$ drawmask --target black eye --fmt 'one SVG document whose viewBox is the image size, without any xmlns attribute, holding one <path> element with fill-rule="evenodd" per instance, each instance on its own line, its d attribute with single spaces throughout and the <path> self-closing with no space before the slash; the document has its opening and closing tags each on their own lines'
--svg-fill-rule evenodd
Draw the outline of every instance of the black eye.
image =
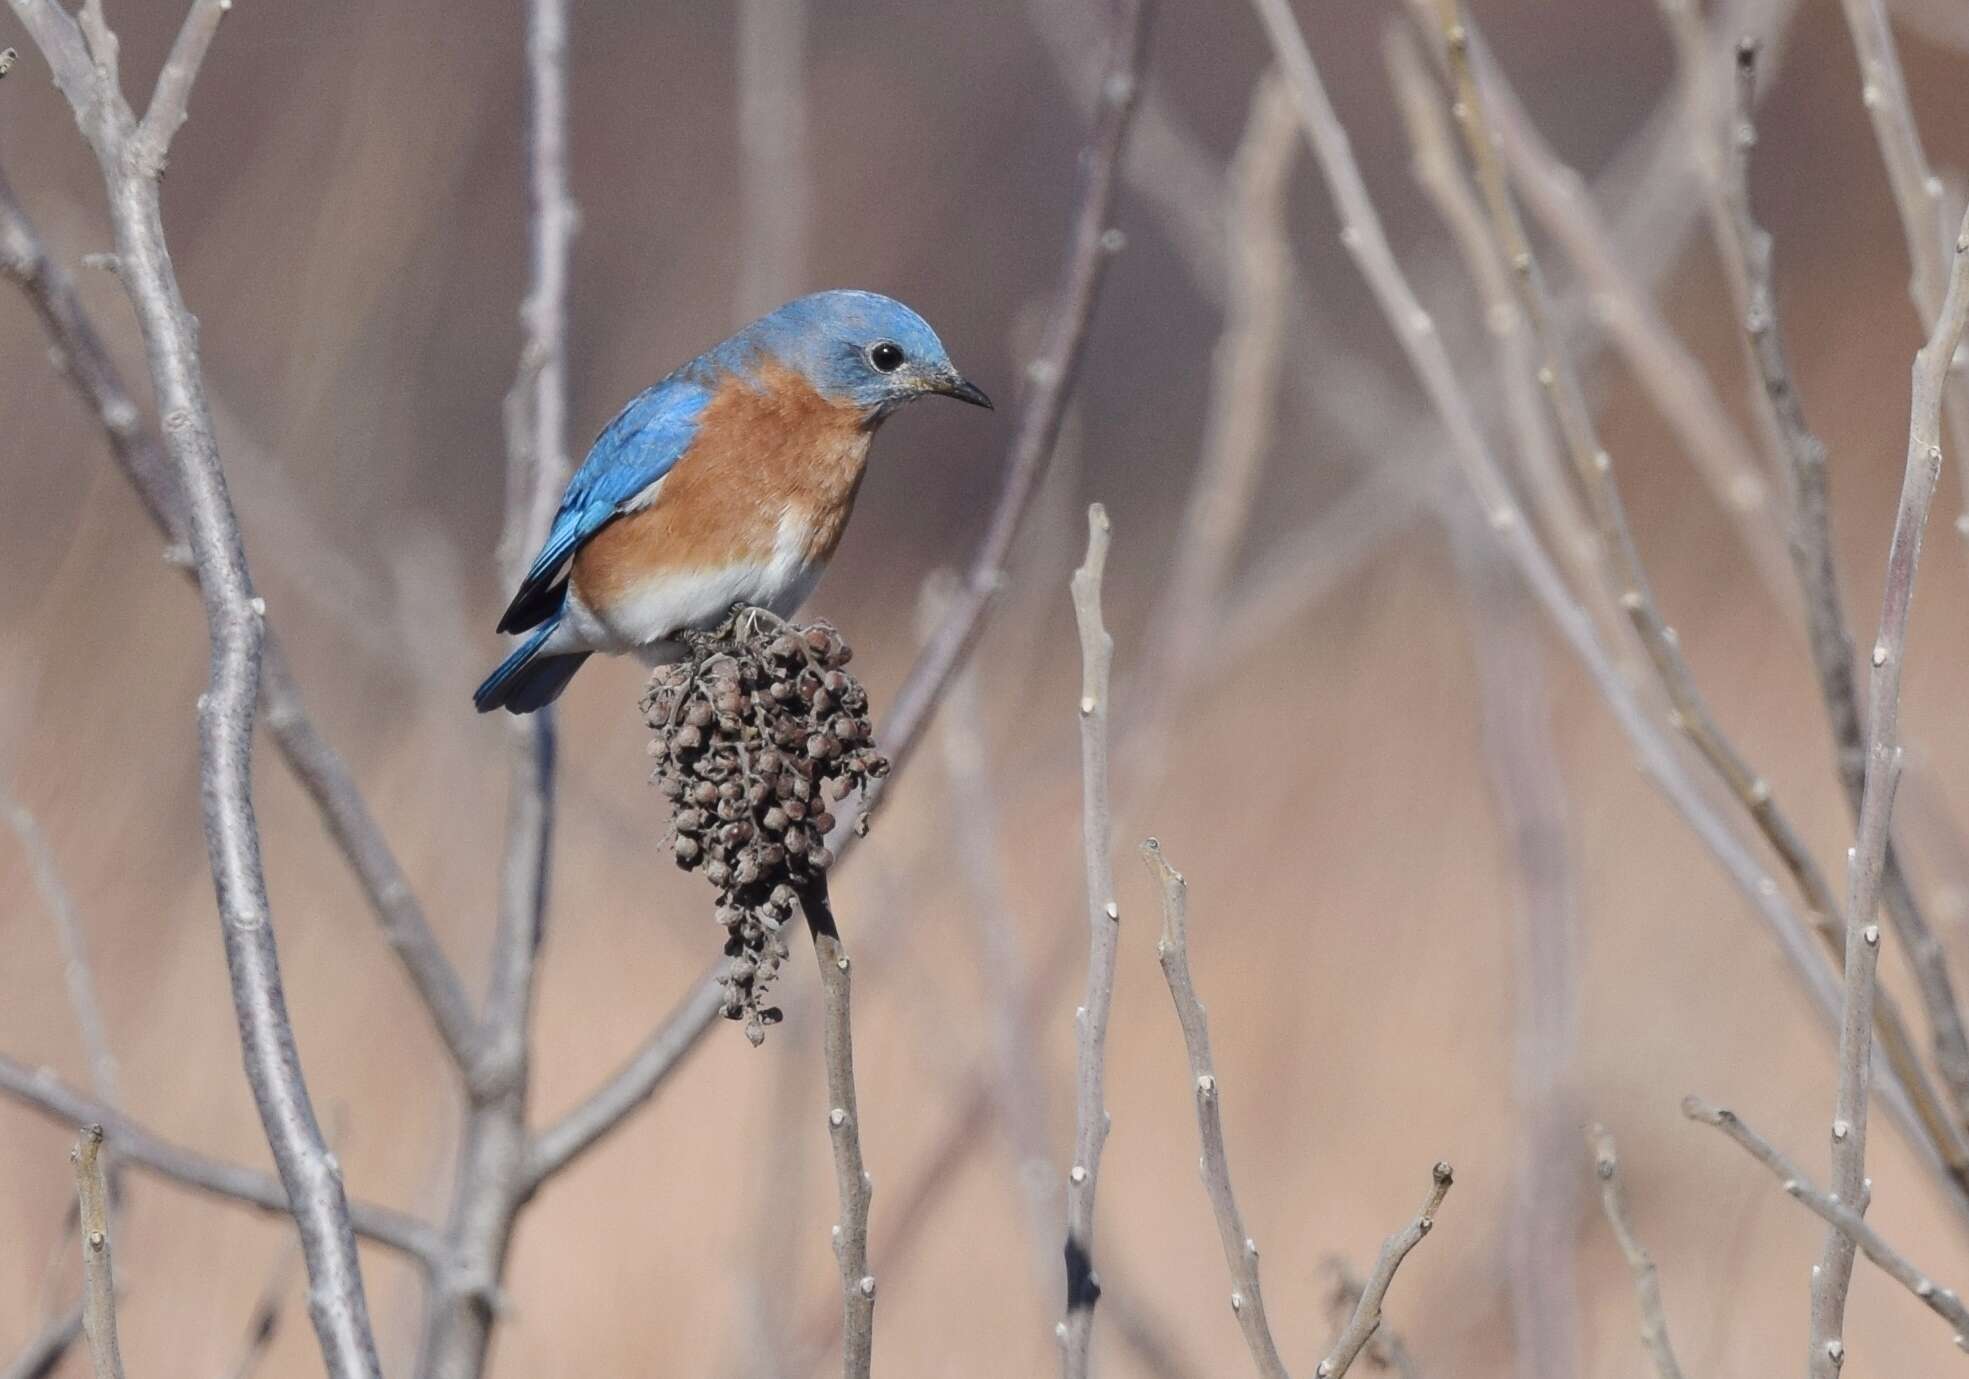
<svg viewBox="0 0 1969 1379">
<path fill-rule="evenodd" d="M 890 341 L 882 341 L 871 346 L 868 352 L 868 360 L 876 370 L 883 373 L 892 373 L 904 363 L 904 353 L 900 346 Z"/>
</svg>

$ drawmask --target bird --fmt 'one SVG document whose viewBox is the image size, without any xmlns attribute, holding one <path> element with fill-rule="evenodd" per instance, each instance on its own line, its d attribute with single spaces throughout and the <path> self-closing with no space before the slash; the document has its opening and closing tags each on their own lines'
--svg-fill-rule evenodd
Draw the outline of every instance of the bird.
<svg viewBox="0 0 1969 1379">
<path fill-rule="evenodd" d="M 639 394 L 603 429 L 567 486 L 546 538 L 496 628 L 527 637 L 474 691 L 478 712 L 533 713 L 555 700 L 591 654 L 630 654 L 653 666 L 685 658 L 691 635 L 712 631 L 741 605 L 790 618 L 810 593 L 838 546 L 858 493 L 873 433 L 899 408 L 921 397 L 942 396 L 990 409 L 990 398 L 957 370 L 936 333 L 914 309 L 879 293 L 841 289 L 806 295 L 773 310 Z"/>
</svg>

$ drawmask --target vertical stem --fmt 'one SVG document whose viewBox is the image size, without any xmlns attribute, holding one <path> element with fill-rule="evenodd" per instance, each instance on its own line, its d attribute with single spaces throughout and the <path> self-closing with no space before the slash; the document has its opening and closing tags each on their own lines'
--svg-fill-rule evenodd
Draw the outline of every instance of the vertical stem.
<svg viewBox="0 0 1969 1379">
<path fill-rule="evenodd" d="M 1075 1014 L 1079 1048 L 1074 1159 L 1068 1173 L 1065 1316 L 1059 1327 L 1065 1379 L 1086 1379 L 1090 1365 L 1092 1322 L 1101 1287 L 1093 1263 L 1095 1204 L 1100 1159 L 1110 1125 L 1104 1101 L 1104 1051 L 1118 949 L 1119 910 L 1114 897 L 1108 781 L 1109 682 L 1113 640 L 1102 623 L 1101 589 L 1111 527 L 1104 507 L 1095 503 L 1088 510 L 1088 543 L 1085 561 L 1072 577 L 1071 587 L 1080 636 L 1083 672 L 1080 702 L 1083 790 L 1083 840 L 1090 950 L 1084 1001 Z"/>
<path fill-rule="evenodd" d="M 79 1230 L 84 1266 L 83 1326 L 92 1358 L 95 1379 L 123 1379 L 123 1370 L 116 1324 L 114 1283 L 109 1230 L 109 1193 L 102 1155 L 104 1132 L 100 1124 L 85 1127 L 72 1154 L 78 1196 Z"/>
</svg>

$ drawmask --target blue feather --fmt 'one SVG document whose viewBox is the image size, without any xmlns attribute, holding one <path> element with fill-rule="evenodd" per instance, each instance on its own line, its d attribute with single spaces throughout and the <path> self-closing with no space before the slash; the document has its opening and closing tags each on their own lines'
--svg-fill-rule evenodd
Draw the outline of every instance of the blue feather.
<svg viewBox="0 0 1969 1379">
<path fill-rule="evenodd" d="M 500 707 L 519 714 L 535 712 L 557 697 L 588 657 L 586 652 L 541 656 L 542 647 L 559 625 L 560 615 L 556 613 L 490 674 L 474 693 L 475 706 L 481 714 Z"/>
<path fill-rule="evenodd" d="M 581 467 L 570 481 L 549 535 L 499 624 L 500 633 L 530 629 L 558 613 L 565 599 L 565 569 L 576 550 L 633 500 L 672 469 L 696 437 L 698 419 L 716 391 L 704 360 L 685 366 L 634 399 L 600 434 Z"/>
</svg>

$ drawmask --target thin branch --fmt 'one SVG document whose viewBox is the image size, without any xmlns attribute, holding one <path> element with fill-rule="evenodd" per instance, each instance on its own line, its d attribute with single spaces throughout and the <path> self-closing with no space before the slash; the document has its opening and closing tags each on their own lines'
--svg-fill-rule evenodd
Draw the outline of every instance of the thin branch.
<svg viewBox="0 0 1969 1379">
<path fill-rule="evenodd" d="M 1756 222 L 1749 194 L 1749 158 L 1755 142 L 1756 47 L 1747 40 L 1738 46 L 1732 148 L 1722 192 L 1729 219 L 1719 235 L 1719 249 L 1737 263 L 1746 290 L 1745 338 L 1791 474 L 1794 507 L 1790 535 L 1793 562 L 1803 589 L 1815 671 L 1834 739 L 1835 757 L 1850 808 L 1857 821 L 1864 793 L 1866 748 L 1854 663 L 1854 648 L 1838 587 L 1829 510 L 1826 448 L 1809 427 L 1783 345 L 1773 284 L 1772 237 Z M 1969 1178 L 1969 1144 L 1964 1143 L 1960 1122 L 1969 1114 L 1969 1041 L 1942 947 L 1916 900 L 1890 836 L 1882 879 L 1887 911 L 1907 952 L 1932 1030 L 1937 1067 L 1950 1094 L 1955 1115 L 1928 1113 L 1926 1098 L 1916 1098 L 1942 1150 L 1959 1177 Z M 1898 1066 L 1903 1060 L 1887 1027 L 1900 1021 L 1882 994 L 1881 1034 Z"/>
<path fill-rule="evenodd" d="M 1840 0 L 1862 77 L 1861 98 L 1873 127 L 1900 220 L 1910 262 L 1910 297 L 1922 327 L 1932 334 L 1941 322 L 1951 269 L 1951 216 L 1946 185 L 1927 158 L 1883 0 Z M 1958 533 L 1969 538 L 1969 375 L 1945 379 L 1943 403 L 1958 451 L 1957 467 L 1964 494 L 1964 510 L 1957 520 Z"/>
<path fill-rule="evenodd" d="M 1945 299 L 1928 340 L 1915 356 L 1912 372 L 1909 438 L 1904 479 L 1888 558 L 1878 630 L 1870 659 L 1868 756 L 1856 840 L 1849 866 L 1849 905 L 1846 913 L 1845 1006 L 1839 1049 L 1839 1085 L 1834 1117 L 1832 1191 L 1847 1203 L 1862 1202 L 1876 980 L 1881 932 L 1872 921 L 1878 907 L 1892 807 L 1903 760 L 1898 729 L 1900 691 L 1909 616 L 1923 535 L 1939 476 L 1942 399 L 1952 360 L 1969 322 L 1969 218 L 1966 214 L 1957 239 Z M 1832 1232 L 1813 1284 L 1813 1361 L 1817 1373 L 1830 1379 L 1843 1353 L 1843 1320 L 1854 1245 L 1844 1233 Z"/>
<path fill-rule="evenodd" d="M 61 1082 L 49 1071 L 32 1068 L 0 1054 L 0 1093 L 47 1117 L 71 1125 L 87 1123 L 101 1124 L 118 1160 L 193 1189 L 281 1216 L 289 1215 L 288 1197 L 282 1182 L 273 1176 L 210 1156 L 162 1138 L 105 1103 Z M 442 1262 L 443 1246 L 435 1230 L 425 1222 L 395 1209 L 359 1201 L 351 1202 L 351 1218 L 357 1235 L 409 1256 L 429 1271 Z"/>
<path fill-rule="evenodd" d="M 1367 1285 L 1367 1280 L 1346 1259 L 1336 1256 L 1327 1262 L 1334 1276 L 1334 1286 L 1328 1297 L 1329 1324 L 1336 1334 L 1343 1328 L 1358 1305 Z M 1386 1324 L 1376 1328 L 1364 1352 L 1370 1363 L 1378 1368 L 1390 1370 L 1400 1379 L 1421 1379 L 1420 1367 L 1400 1337 Z"/>
<path fill-rule="evenodd" d="M 1833 1019 L 1840 1003 L 1837 984 L 1814 946 L 1811 930 L 1709 802 L 1654 719 L 1643 708 L 1516 505 L 1431 317 L 1423 310 L 1395 257 L 1288 0 L 1251 0 L 1298 100 L 1305 131 L 1340 212 L 1342 243 L 1355 260 L 1447 430 L 1451 451 L 1497 539 L 1636 747 L 1644 769 L 1753 906 L 1822 1015 Z M 1917 1144 L 1930 1146 L 1915 1119 L 1899 1077 L 1889 1074 L 1890 1102 Z M 1969 1215 L 1969 1197 L 1953 1179 L 1944 1179 L 1956 1209 Z"/>
<path fill-rule="evenodd" d="M 1682 1373 L 1670 1340 L 1657 1267 L 1634 1229 L 1618 1174 L 1618 1159 L 1614 1137 L 1604 1126 L 1596 1123 L 1587 1128 L 1586 1138 L 1594 1160 L 1595 1174 L 1599 1181 L 1603 1209 L 1633 1277 L 1642 1320 L 1641 1337 L 1649 1351 L 1659 1379 L 1682 1379 Z"/>
<path fill-rule="evenodd" d="M 98 1098 L 112 1104 L 120 1100 L 116 1066 L 75 900 L 62 878 L 53 851 L 31 812 L 19 801 L 0 788 L 0 815 L 4 815 L 28 858 L 37 889 L 53 923 L 63 956 L 63 974 L 70 1003 L 82 1040 L 92 1088 Z"/>
<path fill-rule="evenodd" d="M 283 990 L 253 803 L 251 753 L 265 634 L 264 603 L 254 592 L 217 448 L 192 319 L 178 286 L 162 223 L 156 162 L 136 156 L 136 120 L 120 95 L 95 92 L 97 73 L 84 73 L 74 22 L 50 0 L 22 0 L 15 8 L 46 54 L 102 167 L 121 281 L 132 302 L 146 347 L 167 452 L 183 498 L 190 548 L 198 573 L 212 653 L 209 687 L 200 700 L 201 779 L 206 837 L 247 1077 L 303 1243 L 311 1281 L 311 1312 L 328 1370 L 335 1379 L 379 1379 L 379 1366 L 340 1168 L 325 1142 L 307 1091 Z M 160 82 L 156 128 L 173 128 L 209 39 L 200 29 L 215 20 L 216 0 L 194 0 L 172 58 L 185 58 L 183 71 Z"/>
<path fill-rule="evenodd" d="M 109 1188 L 102 1157 L 104 1130 L 100 1124 L 85 1126 L 71 1155 L 75 1168 L 79 1228 L 84 1270 L 83 1321 L 96 1379 L 124 1379 L 116 1319 L 114 1274 L 109 1226 Z"/>
<path fill-rule="evenodd" d="M 1268 70 L 1253 86 L 1245 129 L 1232 162 L 1229 183 L 1229 273 L 1223 329 L 1215 349 L 1202 448 L 1152 626 L 1156 629 L 1150 666 L 1142 678 L 1147 701 L 1139 711 L 1144 735 L 1136 755 L 1153 781 L 1166 769 L 1170 723 L 1208 645 L 1224 588 L 1248 522 L 1262 466 L 1272 442 L 1293 268 L 1285 227 L 1285 196 L 1298 146 L 1295 111 L 1282 79 Z"/>
<path fill-rule="evenodd" d="M 1316 1379 L 1342 1379 L 1380 1325 L 1385 1297 L 1399 1266 L 1434 1225 L 1434 1218 L 1453 1183 L 1453 1171 L 1449 1163 L 1440 1161 L 1433 1166 L 1431 1188 L 1419 1213 L 1406 1227 L 1386 1240 L 1351 1316 L 1326 1357 L 1315 1368 Z"/>
<path fill-rule="evenodd" d="M 1681 1106 L 1686 1117 L 1716 1127 L 1776 1175 L 1786 1193 L 1806 1206 L 1864 1253 L 1875 1264 L 1953 1328 L 1956 1347 L 1969 1351 L 1969 1312 L 1955 1291 L 1938 1286 L 1926 1272 L 1916 1268 L 1840 1197 L 1822 1192 L 1798 1171 L 1794 1164 L 1731 1110 L 1714 1106 L 1697 1097 L 1686 1097 Z"/>
<path fill-rule="evenodd" d="M 556 806 L 556 718 L 549 709 L 504 721 L 510 784 L 490 978 L 467 1088 L 468 1105 L 447 1229 L 454 1264 L 426 1315 L 418 1372 L 434 1379 L 475 1379 L 484 1372 L 515 1224 L 532 1192 L 528 1120 L 533 1011 L 548 912 Z M 529 285 L 520 310 L 523 339 L 515 380 L 506 399 L 507 478 L 505 519 L 497 564 L 503 587 L 518 584 L 529 556 L 544 541 L 567 479 L 567 299 L 576 213 L 568 187 L 567 0 L 525 0 L 529 235 Z"/>
<path fill-rule="evenodd" d="M 1161 892 L 1163 927 L 1157 951 L 1183 1033 L 1193 1085 L 1202 1151 L 1200 1165 L 1233 1286 L 1230 1302 L 1258 1373 L 1265 1379 L 1289 1379 L 1266 1317 L 1260 1281 L 1258 1248 L 1246 1231 L 1232 1188 L 1223 1130 L 1220 1093 L 1212 1056 L 1206 1010 L 1194 987 L 1187 948 L 1187 886 L 1184 877 L 1165 859 L 1155 838 L 1143 842 L 1140 851 Z"/>
<path fill-rule="evenodd" d="M 1081 646 L 1082 677 L 1079 710 L 1081 726 L 1083 852 L 1090 948 L 1084 999 L 1075 1016 L 1078 1044 L 1075 1151 L 1068 1176 L 1065 1250 L 1066 1290 L 1064 1318 L 1059 1327 L 1065 1379 L 1085 1379 L 1090 1372 L 1092 1325 L 1101 1290 L 1093 1259 L 1095 1204 L 1101 1155 L 1110 1125 L 1104 1097 L 1106 1032 L 1115 983 L 1119 922 L 1112 867 L 1108 761 L 1109 687 L 1113 642 L 1102 621 L 1101 592 L 1111 527 L 1105 510 L 1098 502 L 1088 509 L 1088 541 L 1085 559 L 1070 581 Z"/>
<path fill-rule="evenodd" d="M 824 1005 L 823 1044 L 829 1100 L 828 1122 L 840 1201 L 840 1219 L 833 1232 L 833 1246 L 841 1274 L 843 1293 L 843 1379 L 867 1379 L 871 1368 L 876 1281 L 868 1266 L 868 1220 L 873 1183 L 863 1164 L 853 1063 L 850 961 L 842 945 L 823 878 L 801 897 L 819 966 Z"/>
<path fill-rule="evenodd" d="M 1472 52 L 1486 104 L 1482 117 L 1496 134 L 1495 148 L 1527 203 L 1581 275 L 1591 309 L 1724 512 L 1728 514 L 1771 598 L 1788 614 L 1795 610 L 1794 586 L 1783 545 L 1769 521 L 1771 499 L 1754 452 L 1716 394 L 1705 370 L 1664 320 L 1650 295 L 1625 264 L 1614 234 L 1577 173 L 1561 161 L 1531 121 L 1501 69 L 1480 51 Z M 1430 0 L 1411 0 L 1411 6 L 1426 21 Z"/>
<path fill-rule="evenodd" d="M 1005 578 L 1006 564 L 1032 499 L 1050 465 L 1073 382 L 1078 373 L 1106 265 L 1124 244 L 1111 222 L 1119 162 L 1146 67 L 1150 0 L 1124 0 L 1114 8 L 1096 115 L 1082 151 L 1082 183 L 1073 215 L 1064 274 L 1040 355 L 1032 361 L 996 504 L 980 549 L 944 620 L 908 674 L 877 736 L 897 768 L 914 752 L 956 668 L 978 642 Z M 719 1018 L 716 994 L 725 964 L 722 958 L 703 974 L 640 1051 L 565 1119 L 540 1134 L 529 1157 L 535 1182 L 553 1174 L 609 1132 L 641 1104 Z M 879 789 L 842 814 L 826 844 L 840 860 L 854 847 L 856 821 L 880 800 Z"/>
<path fill-rule="evenodd" d="M 158 76 L 148 109 L 131 139 L 131 151 L 144 175 L 154 178 L 163 171 L 173 137 L 186 120 L 191 90 L 221 21 L 230 8 L 233 0 L 194 0 Z M 100 0 L 90 0 L 90 7 L 99 7 Z"/>
<path fill-rule="evenodd" d="M 456 1067 L 470 1067 L 476 1020 L 459 978 L 444 954 L 403 871 L 342 758 L 325 739 L 306 708 L 271 624 L 267 626 L 260 687 L 260 710 L 287 767 L 315 803 L 325 825 L 358 879 L 392 949 L 418 992 Z M 189 558 L 183 497 L 164 450 L 140 413 L 67 274 L 50 254 L 4 178 L 0 175 L 0 272 L 16 282 L 41 318 L 57 360 L 104 431 L 113 458 L 171 551 L 173 562 L 189 580 L 196 577 Z"/>
<path fill-rule="evenodd" d="M 1489 115 L 1489 95 L 1480 86 L 1472 56 L 1473 39 L 1456 0 L 1435 0 L 1465 143 L 1490 216 L 1494 239 L 1513 272 L 1520 306 L 1539 348 L 1540 380 L 1546 391 L 1604 551 L 1619 604 L 1627 614 L 1674 709 L 1674 723 L 1726 785 L 1796 879 L 1810 909 L 1825 917 L 1837 912 L 1836 901 L 1798 831 L 1776 802 L 1769 783 L 1749 766 L 1707 708 L 1674 632 L 1661 612 L 1644 569 L 1615 479 L 1611 455 L 1601 442 L 1576 371 L 1552 325 L 1552 311 L 1539 266 L 1514 203 Z"/>
</svg>

